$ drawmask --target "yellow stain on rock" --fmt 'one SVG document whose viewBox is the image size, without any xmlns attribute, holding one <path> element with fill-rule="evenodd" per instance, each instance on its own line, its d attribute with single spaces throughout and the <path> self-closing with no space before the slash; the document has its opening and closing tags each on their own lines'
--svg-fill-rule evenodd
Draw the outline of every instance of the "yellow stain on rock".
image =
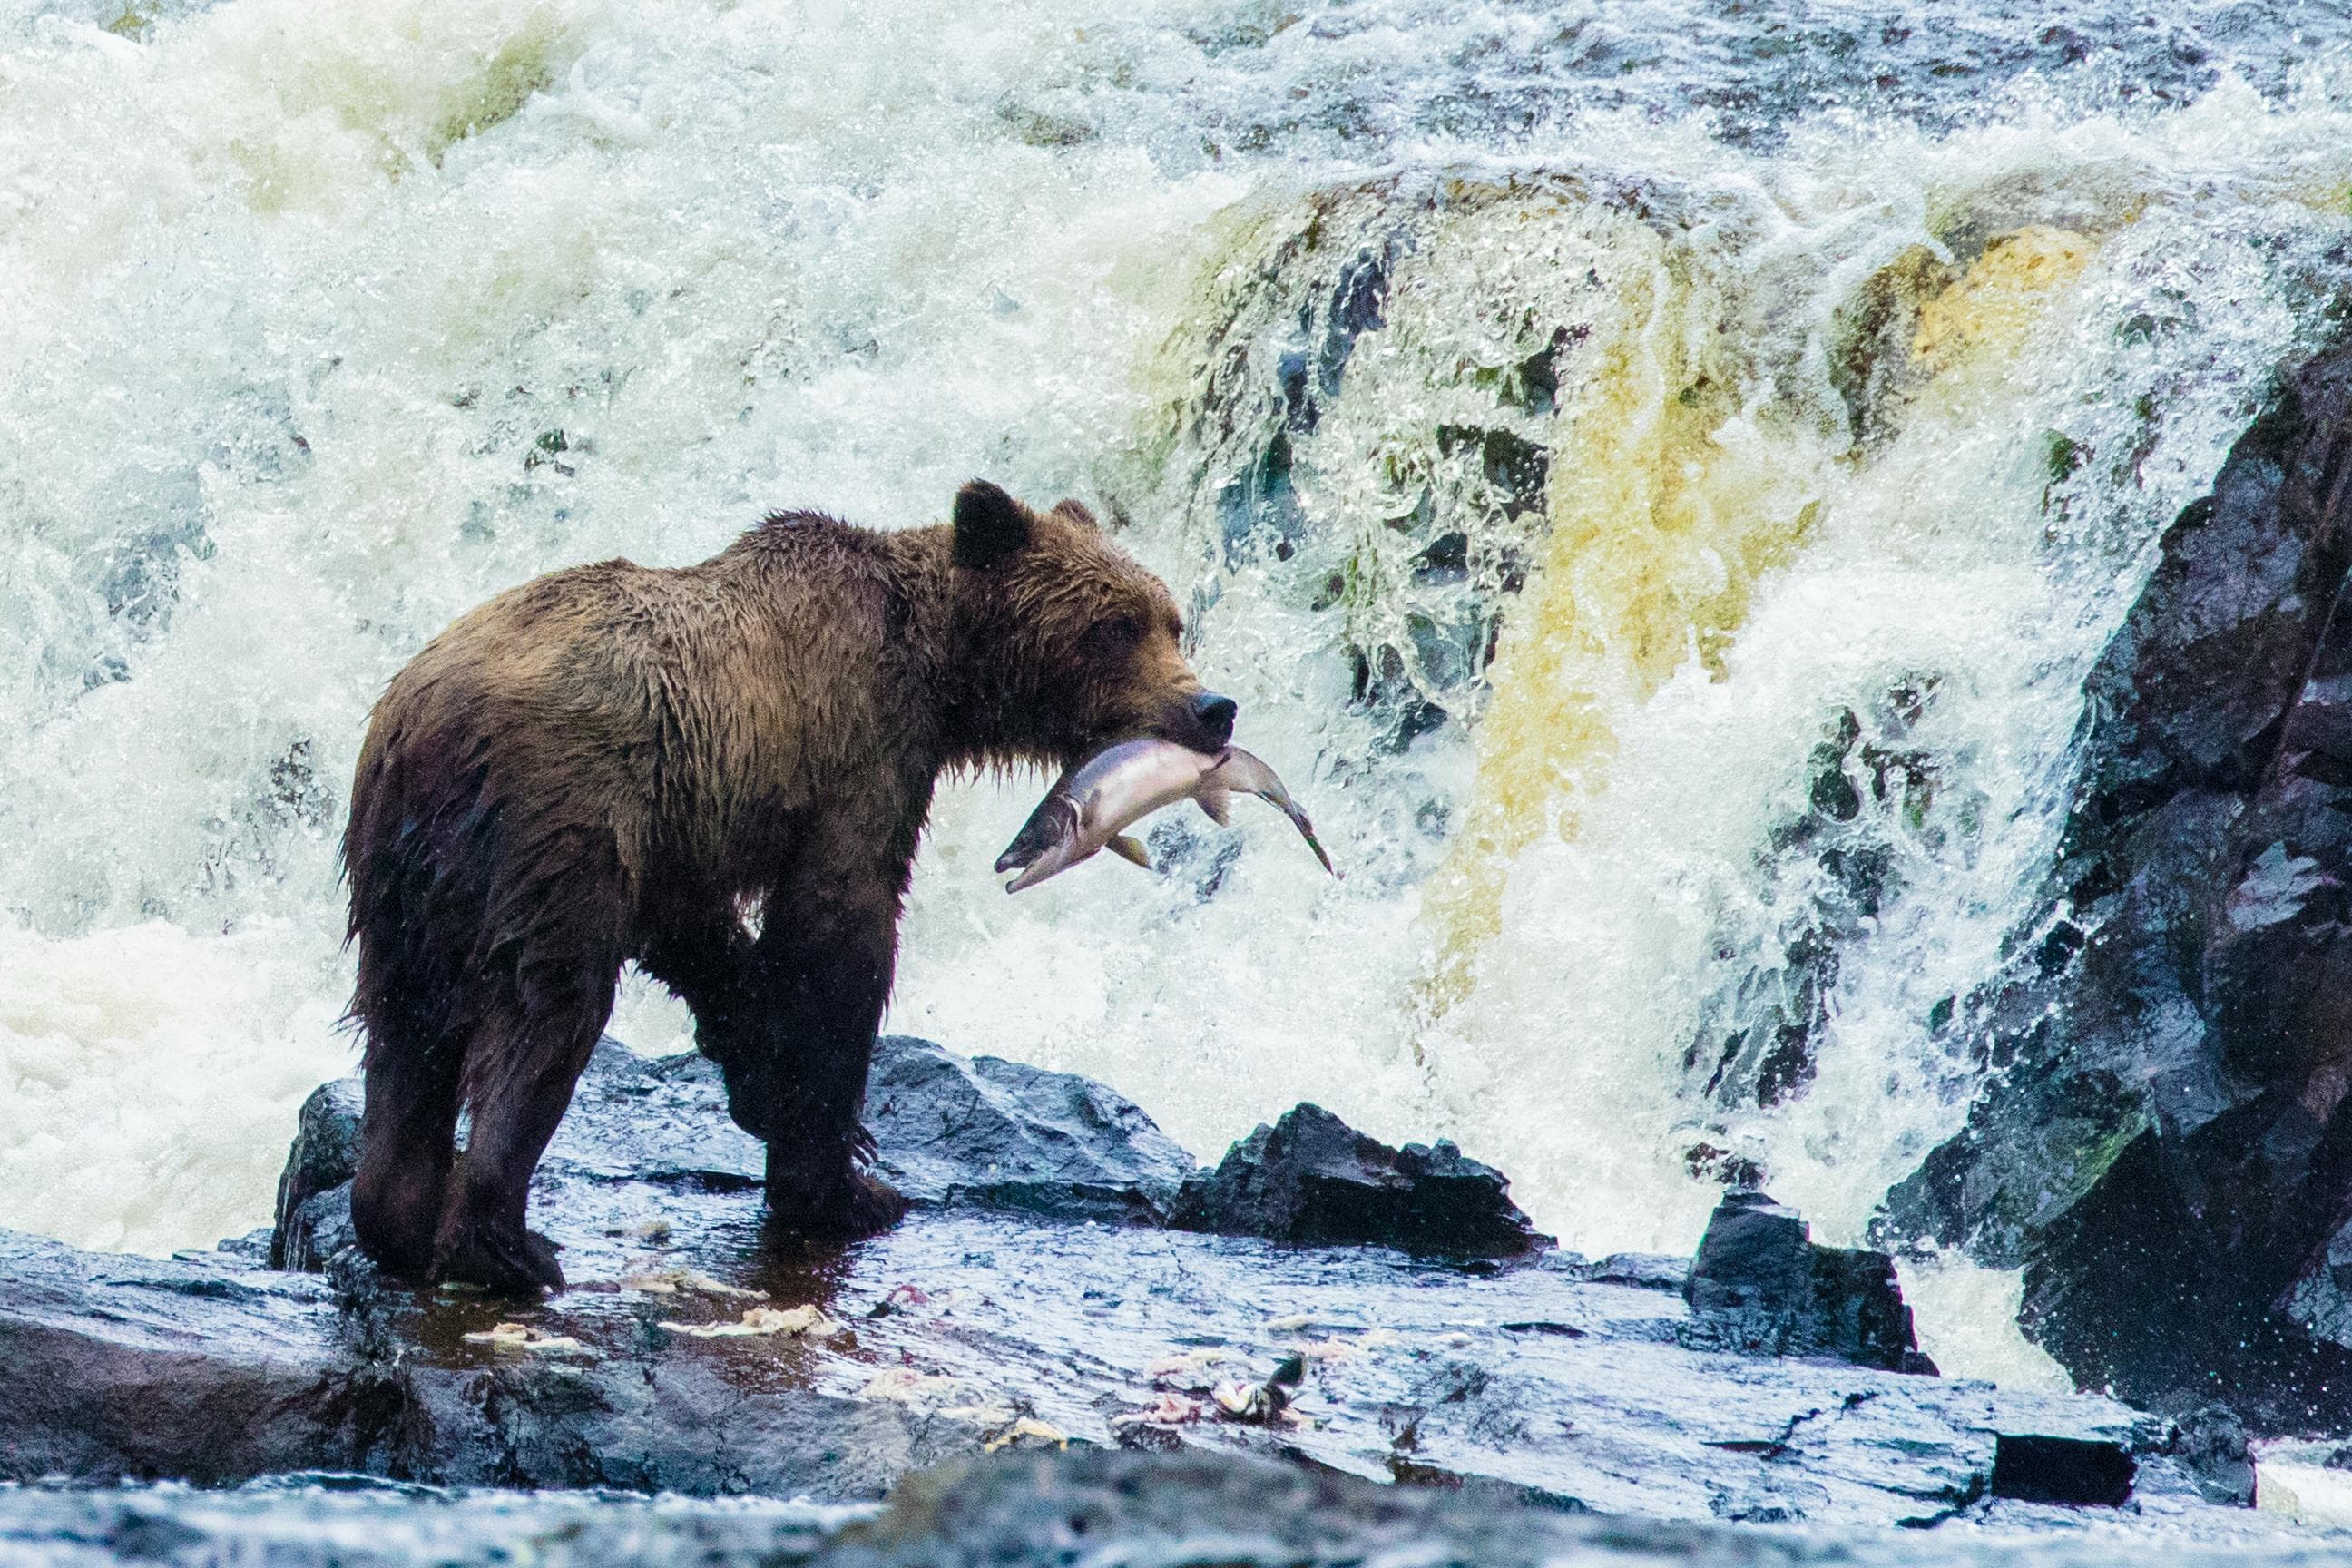
<svg viewBox="0 0 2352 1568">
<path fill-rule="evenodd" d="M 1760 576 L 1797 550 L 1818 515 L 1819 444 L 1742 412 L 1731 390 L 1710 382 L 1690 351 L 1697 303 L 1661 255 L 1644 270 L 1623 268 L 1622 327 L 1582 397 L 1561 413 L 1550 470 L 1549 534 L 1538 570 L 1508 613 L 1491 673 L 1494 695 L 1479 727 L 1476 793 L 1446 863 L 1425 888 L 1423 911 L 1434 940 L 1422 998 L 1430 1017 L 1439 1017 L 1470 992 L 1478 953 L 1500 928 L 1502 894 L 1511 861 L 1538 837 L 1575 836 L 1580 805 L 1604 789 L 1621 721 L 1694 657 L 1717 673 Z"/>
<path fill-rule="evenodd" d="M 1717 679 L 1762 578 L 1802 550 L 1842 463 L 1867 463 L 1867 454 L 1842 458 L 1796 419 L 1740 405 L 1738 392 L 1710 380 L 1701 351 L 1714 335 L 1715 301 L 1680 279 L 1662 247 L 1647 268 L 1620 267 L 1622 326 L 1590 384 L 1558 417 L 1549 477 L 1549 529 L 1538 570 L 1508 612 L 1491 672 L 1493 696 L 1478 730 L 1476 786 L 1447 861 L 1425 886 L 1423 916 L 1431 941 L 1419 998 L 1425 1022 L 1435 1023 L 1475 989 L 1480 954 L 1499 931 L 1509 868 L 1523 851 L 1544 837 L 1575 838 L 1583 809 L 1607 787 L 1623 720 L 1693 659 Z M 2007 368 L 2096 253 L 2096 241 L 2055 228 L 2028 227 L 1994 241 L 1956 281 L 1919 306 L 1908 371 L 1926 378 L 1913 410 L 1948 418 Z"/>
<path fill-rule="evenodd" d="M 2032 225 L 1990 241 L 1982 254 L 1958 281 L 1922 307 L 1913 343 L 1913 355 L 1937 376 L 1990 361 L 2008 362 L 2023 346 L 2057 293 L 2075 281 L 2097 252 L 2097 242 L 2081 234 Z"/>
</svg>

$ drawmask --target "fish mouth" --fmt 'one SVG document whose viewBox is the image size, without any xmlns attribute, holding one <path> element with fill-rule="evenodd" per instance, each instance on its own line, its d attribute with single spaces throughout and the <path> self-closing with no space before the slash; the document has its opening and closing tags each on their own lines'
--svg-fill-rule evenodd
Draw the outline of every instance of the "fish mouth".
<svg viewBox="0 0 2352 1568">
<path fill-rule="evenodd" d="M 1063 787 L 1058 783 L 1040 803 L 1016 836 L 993 864 L 996 873 L 1028 868 L 1076 833 L 1078 826 L 1076 809 L 1065 797 L 1055 793 Z"/>
</svg>

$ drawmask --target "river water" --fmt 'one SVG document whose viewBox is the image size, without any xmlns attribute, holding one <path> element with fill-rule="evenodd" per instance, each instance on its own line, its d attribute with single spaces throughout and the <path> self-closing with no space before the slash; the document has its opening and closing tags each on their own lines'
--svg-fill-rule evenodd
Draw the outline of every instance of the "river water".
<svg viewBox="0 0 2352 1568">
<path fill-rule="evenodd" d="M 2204 489 L 2280 370 L 2320 340 L 2352 272 L 2352 20 L 2336 5 L 1896 5 L 1427 0 L 785 4 L 0 0 L 0 1225 L 155 1253 L 264 1223 L 295 1106 L 352 1061 L 334 840 L 368 703 L 427 636 L 483 596 L 552 566 L 620 554 L 657 565 L 699 560 L 769 509 L 810 505 L 882 527 L 935 521 L 964 478 L 1092 502 L 1191 606 L 1196 664 L 1312 811 L 1348 879 L 1328 881 L 1272 812 L 1155 827 L 1160 878 L 1105 862 L 1008 901 L 987 869 L 1045 781 L 962 781 L 943 791 L 917 877 L 890 1027 L 1108 1079 L 1202 1156 L 1303 1098 L 1391 1139 L 1446 1134 L 1511 1173 L 1536 1218 L 1582 1250 L 1688 1248 L 1725 1174 L 1758 1175 L 1840 1242 L 1961 1118 L 1984 1070 L 1954 1009 L 2023 931 L 2064 809 L 2083 676 L 2137 591 L 2160 527 Z M 2006 1324 L 2014 1282 L 1959 1262 L 1906 1261 L 1927 1343 L 1950 1369 L 2044 1383 L 2055 1373 Z M 614 1029 L 641 1050 L 683 1047 L 683 1011 L 631 978 Z"/>
</svg>

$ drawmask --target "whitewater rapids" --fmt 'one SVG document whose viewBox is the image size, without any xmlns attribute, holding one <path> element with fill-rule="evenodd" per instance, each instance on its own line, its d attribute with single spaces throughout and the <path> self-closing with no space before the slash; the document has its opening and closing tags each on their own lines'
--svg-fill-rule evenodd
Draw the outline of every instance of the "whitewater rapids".
<svg viewBox="0 0 2352 1568">
<path fill-rule="evenodd" d="M 1008 901 L 987 868 L 1046 780 L 947 787 L 917 875 L 890 1028 L 1108 1079 L 1202 1156 L 1303 1098 L 1390 1139 L 1444 1134 L 1512 1173 L 1527 1208 L 1579 1249 L 1687 1249 L 1730 1163 L 1748 1164 L 1832 1241 L 1855 1241 L 1886 1187 L 1960 1123 L 1983 1066 L 1944 1023 L 2019 932 L 2063 815 L 2083 676 L 2137 591 L 2159 529 L 2205 488 L 2281 369 L 2316 342 L 2352 276 L 2352 25 L 2328 9 L 2193 7 L 2161 26 L 2094 7 L 1976 6 L 1915 37 L 1893 6 L 1821 3 L 1769 22 L 1694 0 L 1507 6 L 1448 0 L 1012 5 L 246 0 L 200 5 L 5 0 L 0 21 L 0 1222 L 89 1246 L 162 1253 L 263 1224 L 296 1105 L 353 1062 L 334 842 L 369 702 L 427 636 L 490 593 L 566 563 L 699 560 L 770 509 L 812 505 L 876 526 L 933 521 L 967 477 L 1097 506 L 1191 605 L 1199 671 L 1243 704 L 1239 737 L 1290 779 L 1349 879 L 1324 879 L 1269 813 L 1162 834 L 1163 880 L 1100 867 Z M 1908 1260 L 1926 1340 L 1949 1371 L 2050 1377 L 2006 1325 L 2011 1280 Z M 683 1011 L 631 978 L 614 1029 L 641 1050 L 683 1048 Z"/>
</svg>

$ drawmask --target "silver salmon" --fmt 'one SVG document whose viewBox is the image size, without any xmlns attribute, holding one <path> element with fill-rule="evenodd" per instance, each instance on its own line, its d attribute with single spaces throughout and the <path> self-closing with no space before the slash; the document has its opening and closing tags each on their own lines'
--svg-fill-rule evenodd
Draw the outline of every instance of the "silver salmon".
<svg viewBox="0 0 2352 1568">
<path fill-rule="evenodd" d="M 1235 793 L 1258 795 L 1285 812 L 1330 875 L 1339 876 L 1316 836 L 1311 823 L 1267 763 L 1236 746 L 1205 754 L 1164 740 L 1148 739 L 1119 742 L 1100 752 L 1060 777 L 994 865 L 997 872 L 1021 871 L 1006 890 L 1017 893 L 1092 857 L 1105 847 L 1145 869 L 1151 868 L 1148 852 L 1124 830 L 1147 815 L 1189 798 L 1221 825 L 1227 821 L 1229 798 Z"/>
</svg>

